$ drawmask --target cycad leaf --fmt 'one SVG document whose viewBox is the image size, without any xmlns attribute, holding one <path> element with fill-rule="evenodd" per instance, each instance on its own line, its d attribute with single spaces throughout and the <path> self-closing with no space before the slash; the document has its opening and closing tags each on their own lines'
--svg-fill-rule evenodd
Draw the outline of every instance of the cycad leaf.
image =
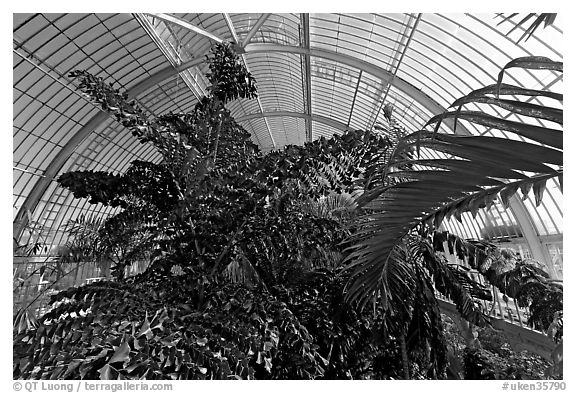
<svg viewBox="0 0 576 393">
<path fill-rule="evenodd" d="M 100 380 L 110 380 L 115 379 L 115 377 L 113 373 L 113 371 L 115 371 L 109 364 L 105 364 L 102 368 L 98 370 L 99 376 L 100 374 Z"/>
<path fill-rule="evenodd" d="M 150 328 L 150 324 L 148 318 L 148 314 L 146 310 L 146 312 L 145 319 L 139 331 L 136 336 L 138 338 L 144 335 L 146 335 L 149 339 L 152 335 L 152 333 Z"/>
</svg>

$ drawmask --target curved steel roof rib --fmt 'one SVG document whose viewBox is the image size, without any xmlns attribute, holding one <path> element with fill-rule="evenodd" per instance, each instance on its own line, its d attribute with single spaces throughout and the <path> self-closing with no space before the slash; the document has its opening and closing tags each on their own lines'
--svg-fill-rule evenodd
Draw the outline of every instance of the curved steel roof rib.
<svg viewBox="0 0 576 393">
<path fill-rule="evenodd" d="M 247 67 L 256 78 L 259 88 L 259 100 L 241 100 L 230 104 L 229 109 L 264 151 L 283 148 L 285 144 L 299 144 L 348 129 L 371 128 L 382 119 L 383 104 L 393 104 L 398 119 L 411 131 L 419 129 L 432 116 L 440 113 L 456 99 L 481 86 L 491 84 L 502 66 L 512 58 L 529 55 L 539 55 L 561 60 L 560 44 L 562 33 L 558 23 L 538 32 L 529 40 L 515 42 L 522 31 L 507 35 L 512 26 L 503 16 L 466 14 L 295 14 L 245 13 L 200 14 L 14 14 L 13 34 L 14 150 L 14 237 L 23 237 L 29 220 L 43 222 L 54 244 L 65 241 L 60 227 L 69 219 L 84 214 L 108 215 L 116 211 L 75 200 L 53 180 L 65 171 L 90 169 L 121 172 L 135 159 L 159 160 L 153 149 L 141 144 L 105 113 L 97 108 L 78 91 L 67 73 L 82 68 L 121 87 L 150 115 L 191 110 L 207 88 L 205 55 L 213 42 L 230 41 L 237 46 Z M 462 224 L 452 221 L 446 225 L 466 237 L 481 237 L 485 227 L 502 222 L 502 237 L 520 239 L 534 257 L 553 265 L 552 259 L 561 256 L 562 234 L 562 197 L 558 184 L 546 191 L 543 203 L 537 209 L 531 201 L 513 200 L 510 211 L 496 208 L 479 214 L 476 220 L 464 215 Z M 531 88 L 562 90 L 562 79 L 552 73 L 529 71 L 507 75 L 508 80 Z M 501 137 L 510 137 L 506 133 L 494 130 L 481 130 L 470 124 L 459 122 L 454 132 L 446 126 L 445 131 L 465 135 L 485 133 Z"/>
</svg>

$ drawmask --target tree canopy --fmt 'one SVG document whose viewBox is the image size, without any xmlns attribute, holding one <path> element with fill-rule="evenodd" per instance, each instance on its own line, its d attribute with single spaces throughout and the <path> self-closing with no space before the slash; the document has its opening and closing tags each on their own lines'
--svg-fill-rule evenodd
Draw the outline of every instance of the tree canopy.
<svg viewBox="0 0 576 393">
<path fill-rule="evenodd" d="M 445 378 L 448 361 L 436 291 L 450 297 L 466 319 L 482 327 L 489 324 L 479 299 L 491 299 L 491 292 L 436 254 L 434 230 L 417 222 L 442 222 L 434 209 L 472 197 L 458 211 L 478 209 L 479 201 L 465 192 L 485 192 L 478 185 L 493 186 L 498 193 L 507 187 L 503 182 L 488 180 L 497 173 L 499 178 L 517 176 L 516 170 L 547 170 L 532 183 L 536 193 L 547 176 L 562 176 L 560 171 L 535 162 L 505 170 L 499 160 L 503 141 L 491 141 L 493 165 L 471 177 L 475 169 L 449 160 L 430 163 L 416 157 L 420 148 L 431 147 L 471 159 L 481 141 L 426 132 L 407 135 L 388 107 L 387 122 L 374 130 L 352 131 L 263 155 L 225 105 L 232 100 L 256 98 L 256 83 L 230 45 L 218 44 L 208 55 L 210 91 L 190 113 L 170 113 L 151 118 L 123 93 L 101 79 L 81 70 L 70 75 L 80 81 L 79 89 L 114 117 L 142 143 L 154 145 L 161 160 L 154 162 L 135 160 L 124 173 L 84 171 L 64 173 L 57 181 L 79 198 L 89 198 L 89 202 L 121 207 L 123 211 L 103 222 L 98 231 L 98 255 L 114 255 L 113 280 L 63 290 L 53 297 L 51 310 L 41 317 L 36 328 L 14 329 L 14 378 L 199 379 Z M 521 273 L 495 277 L 493 282 L 532 304 L 529 293 L 550 290 L 542 273 L 526 267 Z M 460 242 L 457 249 L 460 254 L 492 256 L 487 248 Z M 448 169 L 452 180 L 439 180 L 435 171 L 417 171 L 415 164 Z M 133 277 L 126 274 L 130 265 L 145 258 L 149 268 Z M 530 277 L 534 289 L 520 292 L 514 277 Z M 555 151 L 543 147 L 533 153 L 547 156 L 548 163 L 557 164 Z M 411 198 L 405 190 L 422 190 L 427 187 L 426 201 Z M 532 323 L 553 323 L 550 315 Z"/>
</svg>

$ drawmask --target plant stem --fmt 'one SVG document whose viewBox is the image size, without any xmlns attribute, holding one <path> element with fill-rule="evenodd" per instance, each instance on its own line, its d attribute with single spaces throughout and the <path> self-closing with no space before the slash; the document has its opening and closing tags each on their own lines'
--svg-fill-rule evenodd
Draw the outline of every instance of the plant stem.
<svg viewBox="0 0 576 393">
<path fill-rule="evenodd" d="M 405 335 L 401 333 L 400 338 L 400 347 L 402 359 L 403 373 L 404 379 L 406 380 L 410 380 L 409 364 L 407 352 Z"/>
</svg>

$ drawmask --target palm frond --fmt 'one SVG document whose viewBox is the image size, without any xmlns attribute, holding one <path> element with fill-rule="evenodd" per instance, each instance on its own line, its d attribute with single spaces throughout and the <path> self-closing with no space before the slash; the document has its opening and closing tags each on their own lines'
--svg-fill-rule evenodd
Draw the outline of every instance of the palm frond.
<svg viewBox="0 0 576 393">
<path fill-rule="evenodd" d="M 468 321 L 478 326 L 485 326 L 489 324 L 489 318 L 487 317 L 481 304 L 477 299 L 484 299 L 491 300 L 490 292 L 486 288 L 458 270 L 457 268 L 449 266 L 443 258 L 435 253 L 432 246 L 426 242 L 421 242 L 421 251 L 424 261 L 424 265 L 430 272 L 433 278 L 436 290 L 454 302 L 459 313 Z"/>
<path fill-rule="evenodd" d="M 350 194 L 344 193 L 332 193 L 318 199 L 310 199 L 302 202 L 301 206 L 304 212 L 320 218 L 337 219 L 341 217 L 344 218 L 348 217 L 356 213 L 357 204 L 354 197 Z"/>
<path fill-rule="evenodd" d="M 484 242 L 469 242 L 447 232 L 435 232 L 433 238 L 433 245 L 434 251 L 445 251 L 444 242 L 448 245 L 448 253 L 457 256 L 460 260 L 465 261 L 485 277 L 490 284 L 498 288 L 502 294 L 515 299 L 519 307 L 529 307 L 530 313 L 528 324 L 540 330 L 556 329 L 554 322 L 557 314 L 562 312 L 563 304 L 563 286 L 550 280 L 549 274 L 538 264 L 530 260 L 522 260 L 511 250 L 497 248 L 492 244 Z M 475 289 L 467 289 L 471 294 Z M 554 332 L 560 337 L 562 332 Z"/>
<path fill-rule="evenodd" d="M 454 104 L 458 108 L 433 117 L 425 126 L 435 126 L 433 131 L 421 130 L 406 136 L 398 142 L 385 168 L 381 169 L 392 181 L 371 190 L 358 199 L 359 205 L 370 212 L 358 219 L 358 230 L 353 236 L 346 262 L 351 270 L 353 282 L 347 297 L 362 305 L 379 296 L 386 298 L 389 291 L 387 283 L 396 247 L 408 232 L 418 226 L 424 229 L 438 228 L 444 219 L 453 215 L 457 218 L 465 211 L 477 212 L 480 208 L 489 207 L 498 195 L 507 207 L 507 202 L 519 189 L 525 197 L 531 192 L 539 204 L 547 180 L 562 176 L 563 155 L 562 130 L 533 124 L 535 119 L 546 117 L 561 125 L 562 109 L 547 107 L 533 108 L 512 93 L 522 88 L 501 84 L 500 80 L 496 85 L 474 91 Z M 489 129 L 499 129 L 516 137 L 512 139 L 484 135 L 468 136 L 447 134 L 439 131 L 440 123 L 447 119 L 466 121 Z M 476 111 L 461 110 L 467 104 L 492 104 L 501 97 L 511 94 L 505 104 L 510 112 L 521 116 L 519 121 L 507 119 L 507 115 L 497 116 Z M 563 69 L 557 63 L 540 58 L 523 58 L 505 65 L 504 70 L 515 68 L 537 68 L 557 72 Z M 523 91 L 530 97 L 562 98 L 547 91 Z M 416 151 L 417 158 L 409 158 Z"/>
<path fill-rule="evenodd" d="M 229 264 L 225 268 L 223 274 L 230 282 L 235 283 L 244 284 L 248 286 L 252 286 L 262 281 L 257 272 L 248 259 L 240 249 L 238 249 L 235 256 Z"/>
<path fill-rule="evenodd" d="M 21 308 L 16 313 L 13 318 L 13 330 L 17 335 L 22 333 L 38 327 L 39 323 L 37 319 L 31 311 L 27 308 Z"/>
<path fill-rule="evenodd" d="M 431 214 L 423 220 L 431 226 L 434 224 L 438 228 L 440 220 L 446 220 L 453 216 L 462 223 L 461 214 L 470 211 L 474 219 L 479 209 L 483 208 L 489 209 L 497 198 L 499 196 L 500 201 L 504 207 L 508 207 L 510 199 L 520 190 L 523 195 L 523 200 L 528 197 L 530 189 L 533 189 L 536 207 L 541 204 L 543 193 L 547 180 L 559 176 L 558 174 L 548 174 L 525 179 L 488 188 L 478 192 L 452 201 L 446 204 L 440 209 Z M 561 176 L 562 171 L 558 171 Z"/>
<path fill-rule="evenodd" d="M 506 64 L 500 72 L 498 76 L 498 80 L 497 84 L 501 84 L 506 70 L 512 68 L 516 68 L 536 70 L 548 70 L 560 72 L 563 72 L 563 62 L 554 61 L 546 57 L 540 56 L 527 56 L 514 59 Z"/>
<path fill-rule="evenodd" d="M 100 217 L 91 215 L 85 216 L 86 215 L 81 215 L 76 218 L 68 220 L 64 227 L 65 231 L 71 236 L 76 237 L 89 237 L 97 235 L 98 231 L 102 227 L 103 223 L 103 217 Z"/>
<path fill-rule="evenodd" d="M 347 271 L 352 270 L 350 285 L 347 289 L 347 296 L 351 302 L 359 301 L 360 308 L 365 308 L 371 301 L 375 308 L 378 303 L 385 310 L 389 309 L 391 303 L 399 304 L 404 303 L 406 306 L 406 300 L 413 293 L 414 287 L 411 282 L 412 272 L 405 244 L 400 243 L 387 254 L 385 260 L 381 260 L 377 256 L 367 264 L 363 266 L 367 269 L 357 269 L 353 263 L 346 268 Z M 371 290 L 370 296 L 365 296 L 367 287 Z"/>
<path fill-rule="evenodd" d="M 543 13 L 539 14 L 535 13 L 530 13 L 522 18 L 517 22 L 514 21 L 514 18 L 520 14 L 516 13 L 512 13 L 507 16 L 501 21 L 497 24 L 499 25 L 505 22 L 509 21 L 514 24 L 513 28 L 506 34 L 509 35 L 517 29 L 522 28 L 525 30 L 521 37 L 518 39 L 517 43 L 521 41 L 525 38 L 527 40 L 533 35 L 535 31 L 543 25 L 546 27 L 550 25 L 555 21 L 557 14 L 553 13 Z M 534 19 L 528 27 L 524 27 L 533 19 Z"/>
</svg>

